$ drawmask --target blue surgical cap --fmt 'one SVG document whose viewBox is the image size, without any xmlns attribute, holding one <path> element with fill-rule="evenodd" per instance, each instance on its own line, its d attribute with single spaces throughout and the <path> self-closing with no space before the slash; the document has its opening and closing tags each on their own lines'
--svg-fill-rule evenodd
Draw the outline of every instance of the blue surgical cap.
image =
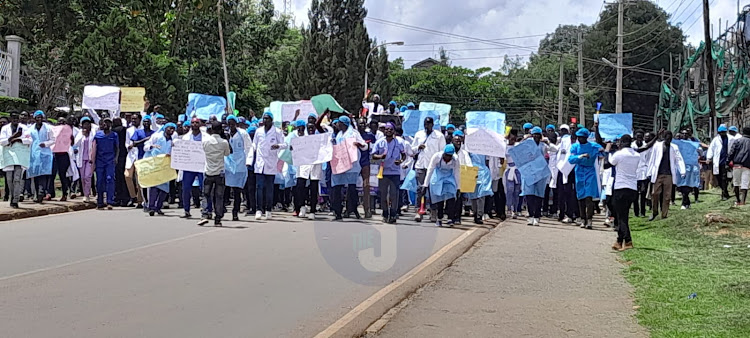
<svg viewBox="0 0 750 338">
<path fill-rule="evenodd" d="M 161 119 L 165 118 L 164 115 L 160 114 L 156 114 L 155 117 L 157 119 Z"/>
<path fill-rule="evenodd" d="M 525 123 L 523 126 L 524 131 L 525 130 L 527 129 L 531 129 L 533 128 L 533 124 L 529 123 Z"/>
<path fill-rule="evenodd" d="M 412 102 L 409 102 L 407 105 L 407 107 L 412 108 L 416 107 L 414 106 L 416 105 Z"/>
<path fill-rule="evenodd" d="M 726 125 L 722 124 L 718 127 L 718 132 L 727 132 L 727 128 Z"/>
<path fill-rule="evenodd" d="M 42 110 L 38 110 L 34 112 L 33 116 L 34 118 L 38 116 L 43 116 L 44 118 L 45 114 Z"/>
<path fill-rule="evenodd" d="M 396 101 L 390 101 L 389 105 L 395 105 L 393 106 L 397 105 L 397 102 Z"/>
<path fill-rule="evenodd" d="M 590 131 L 588 129 L 584 128 L 581 128 L 576 131 L 576 136 L 582 137 L 586 137 L 587 139 L 590 135 Z"/>
<path fill-rule="evenodd" d="M 454 125 L 453 124 L 449 124 L 446 126 L 446 131 L 447 129 L 451 129 L 451 128 L 455 130 L 456 129 Z"/>
<path fill-rule="evenodd" d="M 555 126 L 551 124 L 547 125 L 545 129 L 550 129 L 554 130 L 555 128 Z"/>
<path fill-rule="evenodd" d="M 445 146 L 444 151 L 445 154 L 451 155 L 455 154 L 455 147 L 453 144 L 449 144 Z"/>
<path fill-rule="evenodd" d="M 256 132 L 257 128 L 257 126 L 251 125 L 250 125 L 247 130 L 247 132 L 252 134 L 252 133 Z"/>
<path fill-rule="evenodd" d="M 238 118 L 234 115 L 229 115 L 226 120 L 227 122 L 231 120 L 235 121 L 236 123 L 239 122 Z"/>
<path fill-rule="evenodd" d="M 147 115 L 146 115 L 142 117 L 142 122 L 145 121 L 149 121 L 149 122 L 151 121 L 151 117 Z"/>
<path fill-rule="evenodd" d="M 318 118 L 317 114 L 315 113 L 310 113 L 308 116 L 308 118 L 312 117 L 316 119 Z"/>
<path fill-rule="evenodd" d="M 345 116 L 343 116 L 339 118 L 339 121 L 344 124 L 348 127 L 351 125 L 351 121 L 349 117 Z"/>
<path fill-rule="evenodd" d="M 186 120 L 187 121 L 184 121 L 182 125 L 184 126 L 182 127 L 189 127 L 191 126 L 191 122 Z"/>
<path fill-rule="evenodd" d="M 400 111 L 401 112 L 405 112 L 409 109 L 405 106 L 403 106 L 399 109 Z"/>
<path fill-rule="evenodd" d="M 453 133 L 453 136 L 458 136 L 462 137 L 466 135 L 461 131 L 459 130 L 455 130 Z"/>
<path fill-rule="evenodd" d="M 333 126 L 334 125 L 340 122 L 339 119 L 334 119 L 332 122 Z"/>
<path fill-rule="evenodd" d="M 92 120 L 88 117 L 82 117 L 80 121 L 80 123 L 87 122 L 85 121 L 92 122 Z"/>
<path fill-rule="evenodd" d="M 163 128 L 165 130 L 170 127 L 174 128 L 175 129 L 177 128 L 176 124 L 171 122 L 166 124 L 165 124 Z"/>
<path fill-rule="evenodd" d="M 264 112 L 263 114 L 263 118 L 264 117 L 268 116 L 272 121 L 274 118 L 273 114 L 269 112 Z"/>
<path fill-rule="evenodd" d="M 305 127 L 307 123 L 305 122 L 307 121 L 302 120 L 299 120 L 295 121 L 295 127 L 299 128 L 300 127 Z"/>
<path fill-rule="evenodd" d="M 531 130 L 531 134 L 542 134 L 542 130 L 541 128 L 537 126 L 538 127 L 533 127 Z"/>
<path fill-rule="evenodd" d="M 734 132 L 738 132 L 738 128 L 735 126 L 730 126 L 728 130 Z"/>
</svg>

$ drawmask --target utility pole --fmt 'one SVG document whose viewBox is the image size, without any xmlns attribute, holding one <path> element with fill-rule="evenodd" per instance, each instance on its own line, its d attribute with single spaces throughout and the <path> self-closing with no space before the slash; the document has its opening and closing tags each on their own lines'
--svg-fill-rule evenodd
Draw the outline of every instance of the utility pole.
<svg viewBox="0 0 750 338">
<path fill-rule="evenodd" d="M 712 44 L 711 29 L 709 13 L 709 4 L 708 0 L 703 0 L 703 13 L 704 25 L 705 45 L 706 47 L 704 51 L 705 53 L 704 58 L 707 71 L 709 105 L 711 121 L 711 129 L 715 134 L 717 126 L 718 127 L 715 106 L 715 95 L 714 74 L 712 58 Z"/>
<path fill-rule="evenodd" d="M 579 29 L 578 36 L 578 91 L 579 113 L 580 124 L 586 125 L 585 122 L 584 90 L 584 85 L 583 62 L 583 48 L 582 33 Z"/>
<path fill-rule="evenodd" d="M 673 67 L 673 56 L 671 52 L 670 53 L 670 66 L 669 70 L 670 80 L 670 91 L 673 87 L 673 74 L 674 76 Z"/>
<path fill-rule="evenodd" d="M 218 27 L 219 31 L 220 44 L 222 57 L 223 68 L 226 96 L 230 92 L 229 86 L 228 75 L 226 61 L 226 56 L 224 40 L 223 34 L 223 30 L 221 18 L 221 8 L 223 0 L 219 0 L 217 3 Z M 226 106 L 229 107 L 229 105 Z"/>
<path fill-rule="evenodd" d="M 563 101 L 564 71 L 563 56 L 561 53 L 560 58 L 559 80 L 558 97 L 558 125 L 561 125 L 563 122 Z"/>
<path fill-rule="evenodd" d="M 623 17 L 624 13 L 623 2 L 625 0 L 618 0 L 618 22 L 617 45 L 617 63 L 616 94 L 616 102 L 615 113 L 622 113 L 622 99 L 623 91 L 622 93 L 623 63 Z"/>
</svg>

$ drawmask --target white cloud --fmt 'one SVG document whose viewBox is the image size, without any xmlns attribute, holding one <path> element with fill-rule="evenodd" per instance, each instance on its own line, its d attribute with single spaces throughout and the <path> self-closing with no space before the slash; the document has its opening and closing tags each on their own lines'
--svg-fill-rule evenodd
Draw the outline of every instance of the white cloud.
<svg viewBox="0 0 750 338">
<path fill-rule="evenodd" d="M 368 11 L 368 17 L 386 20 L 423 28 L 481 39 L 495 39 L 551 33 L 561 24 L 592 24 L 597 20 L 602 4 L 602 0 L 533 0 L 529 1 L 489 0 L 454 1 L 444 0 L 365 0 L 365 6 Z M 396 27 L 367 20 L 366 24 L 370 35 L 380 41 L 403 41 L 407 44 L 417 44 L 451 42 L 464 42 L 459 44 L 442 45 L 449 51 L 454 64 L 471 68 L 484 67 L 498 68 L 502 63 L 502 55 L 527 55 L 533 50 L 522 48 L 504 48 L 487 43 L 467 42 L 461 39 Z M 703 40 L 702 6 L 700 0 L 656 0 L 660 6 L 667 7 L 670 14 L 679 14 L 670 21 L 681 22 L 684 28 L 692 27 L 686 32 L 688 43 L 697 44 Z M 408 65 L 428 57 L 436 57 L 439 45 L 417 46 L 388 46 L 392 58 L 403 57 Z M 734 22 L 737 9 L 735 0 L 715 0 L 710 9 L 711 19 L 714 24 L 714 36 L 718 36 L 718 20 Z M 297 24 L 306 24 L 310 0 L 292 0 L 292 10 Z M 537 46 L 542 37 L 508 39 L 501 42 L 520 46 Z M 278 10 L 283 10 L 283 0 L 273 0 Z M 684 1 L 678 10 L 676 1 Z"/>
</svg>

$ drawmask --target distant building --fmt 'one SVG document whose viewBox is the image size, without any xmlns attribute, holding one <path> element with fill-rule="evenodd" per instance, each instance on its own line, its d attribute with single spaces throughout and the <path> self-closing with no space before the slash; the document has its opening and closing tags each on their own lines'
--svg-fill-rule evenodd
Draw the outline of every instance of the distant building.
<svg viewBox="0 0 750 338">
<path fill-rule="evenodd" d="M 411 68 L 414 69 L 424 69 L 439 65 L 445 64 L 441 62 L 432 58 L 427 58 L 412 65 Z"/>
</svg>

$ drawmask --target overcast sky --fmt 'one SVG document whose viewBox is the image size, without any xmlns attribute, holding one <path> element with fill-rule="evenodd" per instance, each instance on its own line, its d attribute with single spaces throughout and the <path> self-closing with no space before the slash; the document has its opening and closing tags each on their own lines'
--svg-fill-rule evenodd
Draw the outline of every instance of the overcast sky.
<svg viewBox="0 0 750 338">
<path fill-rule="evenodd" d="M 597 19 L 603 4 L 601 0 L 534 0 L 522 1 L 500 0 L 474 0 L 466 1 L 444 0 L 365 0 L 365 6 L 368 10 L 368 18 L 380 19 L 438 32 L 422 32 L 412 28 L 398 27 L 392 24 L 365 20 L 369 34 L 380 42 L 404 41 L 406 46 L 388 46 L 391 59 L 402 56 L 408 65 L 428 57 L 436 57 L 440 45 L 449 51 L 453 64 L 471 68 L 486 67 L 498 68 L 502 62 L 502 56 L 507 54 L 525 57 L 537 48 L 544 34 L 553 32 L 558 25 L 569 24 L 593 24 Z M 702 0 L 661 0 L 655 2 L 672 14 L 671 23 L 682 22 L 683 29 L 687 28 L 688 42 L 698 44 L 703 38 Z M 710 10 L 711 18 L 717 36 L 719 18 L 735 22 L 737 0 L 713 0 Z M 296 25 L 306 24 L 310 0 L 291 0 Z M 504 39 L 496 43 L 468 42 L 464 39 L 452 36 L 445 36 L 440 33 L 448 33 L 476 39 Z M 283 12 L 283 0 L 274 0 L 277 10 Z"/>
</svg>

